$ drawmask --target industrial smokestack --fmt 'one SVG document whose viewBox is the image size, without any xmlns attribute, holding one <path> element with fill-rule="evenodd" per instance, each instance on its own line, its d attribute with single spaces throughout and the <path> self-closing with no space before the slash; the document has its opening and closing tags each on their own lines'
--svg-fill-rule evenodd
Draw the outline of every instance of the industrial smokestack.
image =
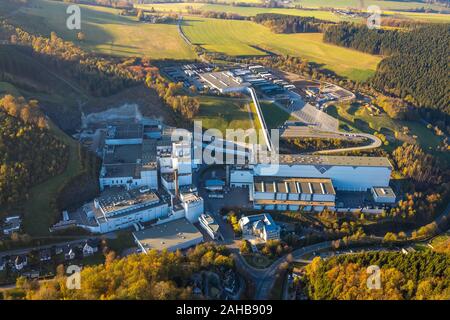
<svg viewBox="0 0 450 320">
<path fill-rule="evenodd" d="M 175 169 L 174 172 L 174 181 L 175 187 L 174 185 L 175 191 L 175 197 L 178 197 L 179 195 L 179 190 L 178 173 L 178 169 Z"/>
</svg>

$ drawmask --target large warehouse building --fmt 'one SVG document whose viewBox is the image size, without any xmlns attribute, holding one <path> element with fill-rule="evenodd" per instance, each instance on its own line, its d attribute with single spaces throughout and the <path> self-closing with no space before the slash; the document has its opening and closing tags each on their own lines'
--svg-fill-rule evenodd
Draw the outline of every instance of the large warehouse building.
<svg viewBox="0 0 450 320">
<path fill-rule="evenodd" d="M 280 177 L 305 178 L 326 178 L 331 179 L 333 185 L 337 190 L 352 191 L 365 191 L 375 186 L 387 187 L 389 184 L 392 167 L 388 159 L 384 157 L 368 157 L 346 156 L 327 156 L 305 155 L 280 155 L 278 168 L 275 173 L 267 168 L 271 165 L 265 164 L 256 164 L 253 171 L 255 176 L 266 175 L 264 171 L 271 172 L 272 176 Z"/>
<path fill-rule="evenodd" d="M 297 210 L 301 208 L 308 210 L 312 209 L 319 211 L 326 207 L 334 209 L 336 202 L 336 191 L 366 192 L 374 188 L 381 188 L 388 189 L 392 167 L 388 159 L 383 157 L 328 156 L 302 155 L 280 155 L 278 164 L 258 164 L 244 168 L 235 168 L 230 171 L 229 181 L 231 187 L 248 187 L 249 197 L 255 209 L 276 210 Z"/>
<path fill-rule="evenodd" d="M 331 179 L 323 178 L 289 178 L 269 177 L 255 176 L 253 186 L 250 190 L 250 200 L 253 201 L 255 209 L 275 210 L 297 210 L 301 207 L 308 209 L 313 208 L 317 210 L 321 210 L 325 207 L 335 207 L 335 191 L 332 184 Z"/>
</svg>

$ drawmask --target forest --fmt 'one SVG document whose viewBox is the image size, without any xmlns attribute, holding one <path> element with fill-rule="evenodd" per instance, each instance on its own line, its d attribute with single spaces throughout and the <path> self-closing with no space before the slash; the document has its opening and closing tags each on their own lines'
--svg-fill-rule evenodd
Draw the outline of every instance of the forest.
<svg viewBox="0 0 450 320">
<path fill-rule="evenodd" d="M 405 197 L 398 202 L 396 207 L 392 208 L 388 214 L 394 217 L 400 217 L 423 224 L 428 222 L 435 217 L 441 206 L 448 202 L 450 191 L 449 176 L 450 174 L 448 165 L 427 153 L 417 145 L 409 144 L 405 143 L 393 151 L 391 158 L 396 171 L 409 181 L 409 187 L 404 187 L 407 191 Z"/>
<path fill-rule="evenodd" d="M 424 25 L 405 30 L 371 30 L 364 26 L 347 23 L 342 23 L 326 27 L 323 41 L 369 53 L 387 56 L 380 63 L 375 74 L 370 83 L 376 90 L 403 99 L 414 106 L 438 110 L 448 115 L 450 114 L 450 93 L 447 85 L 443 84 L 444 79 L 448 79 L 448 49 L 450 45 L 450 24 L 442 24 Z"/>
<path fill-rule="evenodd" d="M 428 250 L 420 252 L 412 252 L 405 254 L 398 252 L 371 252 L 333 257 L 326 260 L 315 258 L 311 264 L 306 267 L 306 275 L 305 279 L 307 294 L 312 300 L 335 300 L 371 300 L 375 299 L 392 300 L 446 300 L 450 299 L 450 255 L 443 253 L 438 253 Z M 368 290 L 367 281 L 370 274 L 366 272 L 368 266 L 379 266 L 381 273 L 381 288 Z"/>
<path fill-rule="evenodd" d="M 322 20 L 312 17 L 306 17 L 269 13 L 264 13 L 262 14 L 258 14 L 254 17 L 254 21 L 263 25 L 270 28 L 273 32 L 278 33 L 302 33 L 321 32 L 324 25 L 333 23 L 331 22 Z"/>
<path fill-rule="evenodd" d="M 14 203 L 25 198 L 30 187 L 60 173 L 65 169 L 68 158 L 68 147 L 49 132 L 44 116 L 40 113 L 37 101 L 26 101 L 22 98 L 16 98 L 7 94 L 0 102 L 0 206 Z"/>
</svg>

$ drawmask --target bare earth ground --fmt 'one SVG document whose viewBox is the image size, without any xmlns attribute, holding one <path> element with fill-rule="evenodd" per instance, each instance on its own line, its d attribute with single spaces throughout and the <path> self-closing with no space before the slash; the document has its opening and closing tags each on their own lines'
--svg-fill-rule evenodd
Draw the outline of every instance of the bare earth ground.
<svg viewBox="0 0 450 320">
<path fill-rule="evenodd" d="M 149 88 L 144 85 L 141 85 L 121 91 L 121 92 L 111 96 L 103 98 L 96 98 L 86 104 L 83 108 L 83 112 L 86 114 L 100 112 L 112 108 L 117 108 L 125 104 L 137 104 L 139 107 L 141 112 L 144 116 L 161 120 L 168 125 L 176 125 L 171 110 L 161 102 L 158 96 L 154 90 Z"/>
</svg>

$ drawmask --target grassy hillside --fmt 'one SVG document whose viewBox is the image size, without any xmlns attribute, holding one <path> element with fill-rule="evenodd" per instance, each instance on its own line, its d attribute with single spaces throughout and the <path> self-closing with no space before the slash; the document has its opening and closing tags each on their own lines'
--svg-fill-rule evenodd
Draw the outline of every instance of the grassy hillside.
<svg viewBox="0 0 450 320">
<path fill-rule="evenodd" d="M 379 57 L 332 45 L 323 43 L 321 34 L 275 34 L 265 27 L 261 25 L 248 21 L 210 19 L 195 17 L 187 17 L 183 23 L 183 30 L 188 38 L 194 43 L 200 45 L 206 49 L 215 52 L 220 52 L 230 55 L 240 56 L 251 55 L 264 55 L 264 51 L 258 50 L 258 47 L 267 50 L 277 53 L 303 57 L 313 62 L 321 64 L 325 67 L 339 74 L 355 80 L 363 80 L 374 73 L 377 65 L 381 58 Z"/>
<path fill-rule="evenodd" d="M 13 16 L 17 23 L 48 36 L 51 31 L 55 31 L 59 35 L 65 39 L 74 41 L 89 49 L 103 53 L 122 56 L 135 55 L 140 56 L 144 55 L 156 59 L 170 58 L 175 59 L 190 59 L 195 57 L 194 53 L 178 34 L 177 24 L 146 24 L 138 22 L 136 17 L 129 17 L 119 16 L 119 10 L 95 6 L 80 5 L 81 9 L 82 31 L 86 36 L 86 41 L 79 43 L 76 39 L 77 30 L 67 30 L 66 25 L 66 11 L 67 3 L 39 0 L 35 0 L 34 5 L 22 8 L 20 14 Z"/>
</svg>

